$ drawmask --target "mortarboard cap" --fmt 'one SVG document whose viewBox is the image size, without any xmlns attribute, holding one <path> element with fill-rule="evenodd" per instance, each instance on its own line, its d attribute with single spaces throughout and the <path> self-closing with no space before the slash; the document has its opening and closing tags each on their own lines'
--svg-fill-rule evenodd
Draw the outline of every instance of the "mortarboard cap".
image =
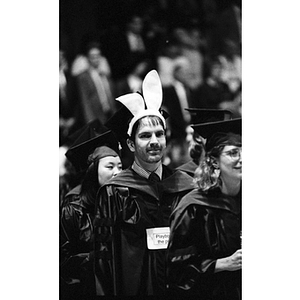
<svg viewBox="0 0 300 300">
<path fill-rule="evenodd" d="M 94 121 L 90 122 L 85 126 L 73 134 L 78 137 L 77 138 L 65 154 L 69 161 L 73 164 L 75 168 L 78 172 L 86 170 L 88 157 L 96 148 L 105 145 L 111 148 L 118 153 L 119 151 L 119 144 L 117 140 L 114 135 L 107 127 L 103 126 L 99 120 Z"/>
<path fill-rule="evenodd" d="M 127 137 L 127 133 L 128 127 L 130 121 L 133 117 L 133 115 L 127 108 L 127 107 L 122 104 L 121 103 L 122 107 L 105 123 L 105 126 L 115 133 L 116 137 L 120 140 L 121 140 Z"/>
<path fill-rule="evenodd" d="M 198 133 L 198 134 L 204 138 L 208 139 L 216 133 L 229 133 L 229 132 L 241 135 L 242 131 L 242 119 L 240 118 L 236 118 L 238 119 L 224 120 L 226 121 L 211 122 L 200 124 L 195 124 L 190 126 Z"/>
<path fill-rule="evenodd" d="M 87 140 L 97 136 L 104 132 L 108 131 L 108 128 L 103 125 L 98 119 L 94 119 L 88 123 L 71 134 L 67 137 L 70 144 L 71 144 L 72 147 L 79 138 L 82 140 Z M 83 136 L 80 138 L 81 134 Z"/>
<path fill-rule="evenodd" d="M 192 124 L 196 124 L 214 122 L 227 120 L 231 119 L 231 117 L 232 113 L 228 110 L 218 109 L 211 109 L 191 108 L 187 108 L 184 110 L 187 110 L 191 115 L 191 122 Z"/>
</svg>

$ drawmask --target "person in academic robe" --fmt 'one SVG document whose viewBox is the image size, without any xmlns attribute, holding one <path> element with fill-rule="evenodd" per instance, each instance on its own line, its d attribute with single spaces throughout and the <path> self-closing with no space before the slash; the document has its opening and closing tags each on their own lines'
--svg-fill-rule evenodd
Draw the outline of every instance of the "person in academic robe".
<svg viewBox="0 0 300 300">
<path fill-rule="evenodd" d="M 201 160 L 195 175 L 198 187 L 184 196 L 170 217 L 170 237 L 168 247 L 168 289 L 171 295 L 176 295 L 176 297 L 218 300 L 236 300 L 241 299 L 241 280 L 242 260 L 241 239 L 242 225 L 241 206 L 242 162 L 241 119 L 233 119 L 231 120 L 194 125 L 193 127 L 199 134 L 207 139 L 205 146 L 205 154 Z"/>
<path fill-rule="evenodd" d="M 88 167 L 87 163 L 88 155 L 92 153 L 99 145 L 99 141 L 102 141 L 102 138 L 97 138 L 101 135 L 109 131 L 109 128 L 102 124 L 98 119 L 94 119 L 67 136 L 66 143 L 63 147 L 60 147 L 60 160 L 59 189 L 59 202 L 60 212 L 62 207 L 70 198 L 65 196 L 72 190 L 72 193 L 76 192 L 77 195 L 80 191 L 81 183 Z M 118 149 L 121 147 L 115 135 L 109 134 L 104 136 L 106 140 L 106 143 L 110 144 L 114 149 Z"/>
<path fill-rule="evenodd" d="M 181 198 L 193 188 L 192 178 L 183 172 L 171 170 L 161 163 L 166 147 L 166 122 L 160 111 L 162 99 L 162 92 L 161 83 L 157 72 L 153 70 L 148 73 L 143 82 L 143 94 L 137 93 L 127 94 L 117 98 L 132 114 L 128 124 L 124 120 L 120 120 L 126 129 L 128 137 L 127 144 L 134 157 L 134 163 L 100 188 L 96 204 L 95 233 L 95 272 L 97 296 L 136 296 L 141 297 L 166 295 L 166 255 L 169 232 L 169 216 Z"/>
<path fill-rule="evenodd" d="M 121 171 L 122 165 L 120 157 L 118 153 L 118 144 L 110 130 L 86 140 L 83 139 L 93 124 L 91 126 L 84 129 L 79 137 L 67 152 L 66 155 L 76 168 L 84 173 L 83 179 L 81 183 L 68 192 L 62 205 L 60 213 L 60 273 L 60 299 L 65 300 L 94 299 L 95 295 L 95 282 L 93 274 L 93 232 L 94 210 L 97 191 L 102 185 Z"/>
</svg>

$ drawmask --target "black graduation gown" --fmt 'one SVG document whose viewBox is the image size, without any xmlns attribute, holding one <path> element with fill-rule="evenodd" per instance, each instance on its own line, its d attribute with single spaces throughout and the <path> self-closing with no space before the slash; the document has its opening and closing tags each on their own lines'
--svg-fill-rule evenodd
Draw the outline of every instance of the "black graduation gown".
<svg viewBox="0 0 300 300">
<path fill-rule="evenodd" d="M 187 173 L 189 175 L 193 177 L 194 177 L 194 173 L 198 166 L 193 160 L 191 160 L 181 165 L 176 168 L 178 170 L 180 170 Z"/>
<path fill-rule="evenodd" d="M 94 299 L 95 295 L 95 287 L 93 273 L 93 264 L 91 259 L 93 250 L 93 244 L 92 240 L 93 232 L 94 206 L 89 203 L 80 195 L 81 189 L 81 185 L 78 185 L 67 194 L 64 206 L 62 208 L 60 219 L 60 293 L 60 299 L 65 300 L 86 299 Z"/>
<path fill-rule="evenodd" d="M 171 219 L 170 238 L 168 248 L 168 277 L 170 292 L 177 295 L 198 297 L 200 299 L 215 299 L 230 300 L 241 299 L 241 271 L 226 271 L 214 273 L 216 261 L 219 258 L 230 256 L 237 250 L 241 248 L 240 231 L 241 233 L 241 195 L 234 197 L 227 196 L 221 193 L 219 188 L 202 195 L 197 189 L 196 189 L 186 195 L 172 214 Z"/>
<path fill-rule="evenodd" d="M 132 169 L 124 170 L 101 188 L 96 205 L 95 232 L 95 271 L 97 295 L 118 295 L 122 296 L 145 295 L 161 295 L 165 293 L 166 284 L 165 279 L 166 265 L 166 249 L 152 250 L 147 249 L 147 241 L 146 228 L 169 227 L 169 216 L 180 199 L 193 188 L 192 178 L 181 171 L 172 171 L 163 165 L 163 180 L 158 183 L 153 183 L 137 174 Z"/>
</svg>

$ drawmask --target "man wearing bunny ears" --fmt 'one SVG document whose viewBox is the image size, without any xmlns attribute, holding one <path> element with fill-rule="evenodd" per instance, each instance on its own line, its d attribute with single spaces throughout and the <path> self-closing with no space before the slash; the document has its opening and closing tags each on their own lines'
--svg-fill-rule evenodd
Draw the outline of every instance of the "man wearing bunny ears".
<svg viewBox="0 0 300 300">
<path fill-rule="evenodd" d="M 127 145 L 134 155 L 133 165 L 120 173 L 101 188 L 98 194 L 96 206 L 95 233 L 95 267 L 96 291 L 98 296 L 116 295 L 121 296 L 151 296 L 164 295 L 166 291 L 166 256 L 169 234 L 169 216 L 180 199 L 194 187 L 190 176 L 179 170 L 173 171 L 161 163 L 166 145 L 166 121 L 160 111 L 162 100 L 162 89 L 160 80 L 157 72 L 153 69 L 145 77 L 142 88 L 143 95 L 136 93 L 127 94 L 116 99 L 124 105 L 133 115 L 128 125 L 127 134 L 128 134 Z"/>
</svg>

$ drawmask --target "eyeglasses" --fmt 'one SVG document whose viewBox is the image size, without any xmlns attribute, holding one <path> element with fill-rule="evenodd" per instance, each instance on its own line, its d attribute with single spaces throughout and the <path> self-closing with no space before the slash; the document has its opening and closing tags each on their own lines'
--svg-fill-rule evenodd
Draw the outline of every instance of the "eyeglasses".
<svg viewBox="0 0 300 300">
<path fill-rule="evenodd" d="M 222 154 L 230 156 L 231 159 L 235 160 L 240 159 L 242 151 L 242 149 L 240 148 L 236 148 L 232 149 L 232 150 L 221 153 L 222 156 Z"/>
</svg>

